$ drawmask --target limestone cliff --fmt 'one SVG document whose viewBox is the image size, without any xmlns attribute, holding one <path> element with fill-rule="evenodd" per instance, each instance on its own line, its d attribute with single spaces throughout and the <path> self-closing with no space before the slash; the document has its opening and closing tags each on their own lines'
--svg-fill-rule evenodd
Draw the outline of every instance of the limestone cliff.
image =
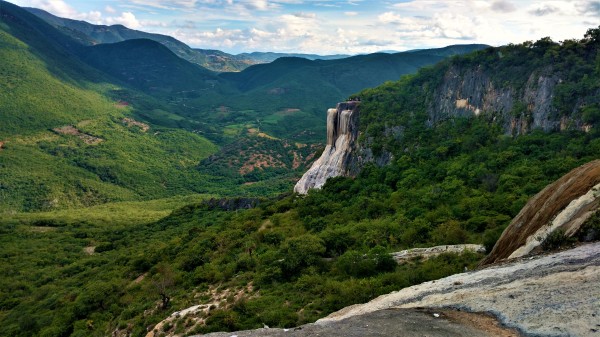
<svg viewBox="0 0 600 337">
<path fill-rule="evenodd" d="M 391 161 L 392 154 L 399 158 L 412 149 L 419 149 L 426 140 L 423 133 L 417 134 L 425 127 L 449 126 L 464 118 L 476 118 L 495 127 L 506 135 L 515 137 L 537 130 L 548 132 L 564 130 L 590 132 L 595 124 L 600 123 L 600 82 L 596 80 L 595 56 L 600 47 L 600 38 L 596 45 L 586 40 L 577 46 L 556 44 L 543 40 L 533 44 L 513 45 L 487 49 L 443 62 L 429 69 L 422 70 L 414 76 L 383 84 L 379 87 L 365 90 L 358 94 L 361 99 L 360 119 L 355 111 L 346 121 L 353 121 L 346 139 L 340 131 L 342 111 L 349 108 L 342 104 L 328 113 L 328 144 L 323 156 L 298 183 L 295 188 L 296 192 L 305 193 L 308 189 L 322 186 L 327 178 L 342 175 L 356 176 L 365 162 L 373 162 L 381 166 Z M 569 54 L 573 48 L 578 50 L 578 57 Z M 357 139 L 358 125 L 362 136 L 359 143 Z"/>
<path fill-rule="evenodd" d="M 520 257 L 536 251 L 547 236 L 554 231 L 562 229 L 568 237 L 574 235 L 591 215 L 597 211 L 600 204 L 600 160 L 595 160 L 573 170 L 548 186 L 532 198 L 513 220 L 503 233 L 489 255 L 483 260 L 481 264 L 489 264 L 503 259 Z"/>
<path fill-rule="evenodd" d="M 351 162 L 357 160 L 356 155 L 356 145 L 358 134 L 358 119 L 360 102 L 354 101 L 348 101 L 346 102 L 338 103 L 336 108 L 329 109 L 327 112 L 327 141 L 325 149 L 320 157 L 302 177 L 294 187 L 294 191 L 301 194 L 306 194 L 310 188 L 321 188 L 325 183 L 328 178 L 338 176 L 351 174 Z"/>
<path fill-rule="evenodd" d="M 521 86 L 502 85 L 492 80 L 491 74 L 478 67 L 467 67 L 449 66 L 444 74 L 443 81 L 435 91 L 428 107 L 429 123 L 433 125 L 442 120 L 455 117 L 465 117 L 487 115 L 493 121 L 501 124 L 505 134 L 516 135 L 524 134 L 534 129 L 541 129 L 547 132 L 556 130 L 575 129 L 588 131 L 590 126 L 582 121 L 581 116 L 569 115 L 560 115 L 552 104 L 556 87 L 562 80 L 559 75 L 550 68 L 536 70 L 529 74 L 527 81 Z M 574 106 L 572 111 L 577 111 L 581 106 Z"/>
</svg>

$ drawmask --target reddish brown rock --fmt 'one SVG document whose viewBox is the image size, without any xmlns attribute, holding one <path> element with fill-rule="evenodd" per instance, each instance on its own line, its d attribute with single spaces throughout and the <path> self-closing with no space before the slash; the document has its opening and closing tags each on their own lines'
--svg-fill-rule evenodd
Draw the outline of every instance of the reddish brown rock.
<svg viewBox="0 0 600 337">
<path fill-rule="evenodd" d="M 564 230 L 567 236 L 573 236 L 584 222 L 598 209 L 600 202 L 600 160 L 595 160 L 571 171 L 544 189 L 528 201 L 525 206 L 505 230 L 489 255 L 480 264 L 485 265 L 509 258 L 513 258 L 526 255 L 539 249 L 540 244 L 547 235 L 558 229 Z"/>
</svg>

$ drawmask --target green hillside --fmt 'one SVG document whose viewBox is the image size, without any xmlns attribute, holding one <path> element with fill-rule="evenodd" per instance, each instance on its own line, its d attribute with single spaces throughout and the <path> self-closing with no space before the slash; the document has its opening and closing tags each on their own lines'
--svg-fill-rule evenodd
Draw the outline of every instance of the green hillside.
<svg viewBox="0 0 600 337">
<path fill-rule="evenodd" d="M 110 83 L 109 77 L 81 62 L 77 54 L 82 51 L 73 40 L 59 33 L 43 21 L 11 4 L 2 1 L 0 8 L 0 74 L 0 119 L 0 167 L 0 208 L 0 212 L 28 211 L 90 205 L 120 200 L 138 200 L 209 191 L 212 185 L 206 183 L 208 178 L 196 170 L 197 163 L 219 149 L 214 144 L 202 137 L 186 131 L 147 124 L 133 118 L 137 113 L 149 110 L 141 104 L 134 105 L 112 100 L 113 93 L 123 90 L 119 85 Z M 143 95 L 138 95 L 137 103 L 144 101 Z"/>
<path fill-rule="evenodd" d="M 202 96 L 203 91 L 212 91 L 221 83 L 214 73 L 206 69 L 181 59 L 160 43 L 146 39 L 133 39 L 122 42 L 103 44 L 87 47 L 83 53 L 83 58 L 87 63 L 133 87 L 151 93 L 171 94 L 183 91 L 189 91 L 196 96 Z"/>
<path fill-rule="evenodd" d="M 2 75 L 0 139 L 3 144 L 3 211 L 22 211 L 74 207 L 114 201 L 161 198 L 179 194 L 202 193 L 264 195 L 288 190 L 310 161 L 305 151 L 323 140 L 325 135 L 324 110 L 351 93 L 354 88 L 339 80 L 356 73 L 358 87 L 376 85 L 386 79 L 379 70 L 392 66 L 385 54 L 330 61 L 309 61 L 305 59 L 281 59 L 265 67 L 252 68 L 236 77 L 221 76 L 178 57 L 162 44 L 151 40 L 134 39 L 131 30 L 123 30 L 119 38 L 128 39 L 122 42 L 85 46 L 81 37 L 53 28 L 61 18 L 49 17 L 50 24 L 10 3 L 1 2 Z M 259 130 L 277 141 L 269 146 L 283 153 L 264 155 L 264 150 L 255 144 L 247 149 L 247 161 L 265 158 L 265 164 L 247 164 L 258 168 L 249 175 L 234 163 L 237 155 L 231 149 L 247 143 L 246 134 Z M 87 35 L 98 27 L 81 22 L 70 22 Z M 397 61 L 398 72 L 415 70 L 420 63 L 403 68 L 408 63 Z M 222 153 L 199 165 L 207 156 L 219 150 L 213 143 L 223 147 Z M 292 151 L 285 147 L 296 143 L 309 145 L 302 150 Z M 422 60 L 433 62 L 442 56 L 436 56 Z M 265 146 L 267 137 L 258 142 Z M 357 73 L 356 67 L 365 69 Z"/>
<path fill-rule="evenodd" d="M 252 66 L 239 73 L 223 73 L 218 75 L 239 89 L 240 93 L 229 93 L 225 96 L 216 98 L 204 97 L 189 100 L 189 104 L 200 108 L 193 112 L 193 116 L 218 124 L 245 124 L 260 128 L 277 137 L 302 142 L 322 142 L 325 137 L 325 111 L 350 95 L 362 89 L 379 85 L 386 81 L 395 80 L 406 74 L 413 73 L 422 66 L 431 65 L 450 56 L 469 52 L 487 47 L 483 45 L 458 45 L 444 48 L 393 54 L 369 54 L 333 60 L 309 60 L 304 58 L 290 57 L 280 58 L 271 63 Z M 282 111 L 295 111 L 282 115 Z"/>
<path fill-rule="evenodd" d="M 94 25 L 86 22 L 57 17 L 40 9 L 26 9 L 84 45 L 100 44 L 85 49 L 85 60 L 102 71 L 110 74 L 121 81 L 153 95 L 159 95 L 159 104 L 167 103 L 172 113 L 182 119 L 177 125 L 185 125 L 188 130 L 196 130 L 218 142 L 234 141 L 226 131 L 232 125 L 247 125 L 251 127 L 260 128 L 277 137 L 302 142 L 322 142 L 325 136 L 324 119 L 326 109 L 355 92 L 384 83 L 389 80 L 397 80 L 404 74 L 413 73 L 422 66 L 436 63 L 446 57 L 487 47 L 483 45 L 468 45 L 390 54 L 383 53 L 350 57 L 343 55 L 324 56 L 308 54 L 263 53 L 259 52 L 234 55 L 212 50 L 193 49 L 172 37 L 133 30 L 119 25 L 110 26 Z M 182 59 L 216 71 L 237 71 L 255 63 L 274 62 L 252 67 L 240 73 L 223 73 L 216 82 L 211 74 L 174 58 L 163 48 L 148 41 L 143 42 L 139 39 L 153 40 L 165 46 Z M 164 120 L 162 112 L 157 117 L 146 111 L 143 117 L 173 125 L 173 119 Z M 281 111 L 299 110 L 300 113 L 281 115 Z"/>
<path fill-rule="evenodd" d="M 392 151 L 395 159 L 385 166 L 366 165 L 356 178 L 331 178 L 321 190 L 313 190 L 305 196 L 285 195 L 269 200 L 236 198 L 209 200 L 188 205 L 155 222 L 116 220 L 108 223 L 102 218 L 85 219 L 85 214 L 29 214 L 5 218 L 0 224 L 4 276 L 0 281 L 0 334 L 11 336 L 104 336 L 110 334 L 144 336 L 150 328 L 159 333 L 195 334 L 223 330 L 236 330 L 263 327 L 291 327 L 313 321 L 348 305 L 367 301 L 379 295 L 475 267 L 481 256 L 474 253 L 446 254 L 424 261 L 416 260 L 397 266 L 387 253 L 413 247 L 466 243 L 483 243 L 489 250 L 504 228 L 531 196 L 576 166 L 600 157 L 597 111 L 599 30 L 593 30 L 583 39 L 555 43 L 547 40 L 492 49 L 460 56 L 397 81 L 360 92 L 362 144 L 375 152 Z M 552 108 L 573 123 L 582 116 L 591 128 L 546 132 L 538 130 L 517 136 L 507 133 L 499 119 L 489 115 L 446 116 L 428 124 L 428 109 L 449 69 L 486 69 L 487 75 L 517 93 L 540 68 L 562 78 Z M 206 305 L 206 311 L 178 318 L 160 326 L 155 325 L 175 312 L 196 305 Z M 261 139 L 249 137 L 244 142 L 225 147 L 223 152 L 238 156 L 240 148 L 261 143 Z M 209 169 L 221 170 L 224 159 L 216 154 L 206 159 Z M 271 150 L 282 145 L 263 134 Z M 401 135 L 386 132 L 386 128 L 403 131 Z M 515 115 L 527 113 L 516 104 Z M 576 92 L 578 100 L 569 99 Z"/>
<path fill-rule="evenodd" d="M 271 63 L 253 66 L 239 73 L 226 73 L 220 75 L 237 83 L 239 88 L 244 91 L 250 91 L 268 85 L 272 87 L 289 83 L 294 83 L 294 79 L 301 78 L 303 82 L 311 80 L 315 83 L 323 82 L 335 86 L 344 97 L 364 88 L 374 86 L 389 81 L 398 79 L 403 75 L 416 72 L 420 67 L 437 63 L 447 57 L 470 52 L 488 47 L 487 45 L 457 45 L 443 48 L 397 53 L 393 54 L 379 53 L 355 56 L 331 60 L 311 60 L 295 57 L 286 57 L 280 58 Z"/>
<path fill-rule="evenodd" d="M 47 22 L 62 32 L 78 41 L 84 45 L 90 45 L 121 42 L 134 39 L 148 39 L 161 43 L 178 56 L 190 62 L 214 71 L 239 71 L 257 62 L 250 59 L 237 57 L 223 52 L 191 48 L 184 43 L 172 37 L 159 34 L 154 34 L 131 29 L 121 25 L 96 25 L 83 21 L 61 18 L 39 9 L 35 8 L 24 8 L 28 11 L 34 14 Z"/>
</svg>

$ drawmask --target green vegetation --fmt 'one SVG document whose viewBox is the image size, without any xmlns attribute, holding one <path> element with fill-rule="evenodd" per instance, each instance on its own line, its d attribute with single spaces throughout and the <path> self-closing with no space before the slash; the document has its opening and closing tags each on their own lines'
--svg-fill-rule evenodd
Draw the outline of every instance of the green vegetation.
<svg viewBox="0 0 600 337">
<path fill-rule="evenodd" d="M 321 142 L 325 136 L 324 110 L 357 89 L 378 84 L 455 53 L 463 53 L 482 46 L 459 46 L 407 54 L 362 56 L 343 60 L 319 61 L 289 58 L 233 76 L 221 76 L 176 56 L 188 53 L 175 39 L 129 30 L 122 26 L 98 27 L 81 22 L 64 20 L 39 11 L 32 11 L 48 20 L 49 24 L 28 12 L 3 0 L 1 7 L 0 47 L 0 108 L 2 112 L 0 127 L 1 157 L 0 212 L 52 210 L 59 208 L 88 206 L 112 201 L 143 200 L 195 193 L 214 193 L 222 195 L 272 195 L 288 190 L 306 167 L 308 157 L 316 142 Z M 267 157 L 268 161 L 252 170 L 240 169 L 246 163 L 232 164 L 240 159 L 233 149 L 250 144 L 245 162 Z M 246 135 L 249 129 L 261 130 L 278 140 L 257 142 Z M 124 118 L 130 118 L 149 127 L 149 131 L 125 125 Z M 198 165 L 202 160 L 218 151 L 223 150 L 211 160 Z M 90 46 L 92 40 L 104 41 L 117 42 Z M 305 148 L 291 149 L 297 143 L 308 144 Z M 297 69 L 298 60 L 306 65 Z M 147 36 L 156 41 L 139 39 Z"/>
<path fill-rule="evenodd" d="M 351 304 L 368 301 L 378 295 L 475 267 L 481 256 L 474 253 L 450 254 L 397 266 L 388 253 L 402 249 L 443 244 L 484 243 L 489 249 L 505 227 L 532 195 L 574 167 L 600 156 L 600 142 L 596 125 L 587 131 L 535 132 L 517 137 L 505 134 L 501 122 L 482 114 L 478 117 L 441 119 L 428 128 L 427 103 L 449 66 L 476 64 L 487 68 L 496 84 L 522 86 L 532 71 L 553 63 L 563 79 L 553 104 L 558 114 L 566 114 L 566 107 L 575 108 L 589 124 L 598 118 L 597 75 L 599 30 L 590 30 L 584 39 L 557 44 L 547 40 L 476 52 L 360 93 L 362 139 L 376 154 L 393 153 L 393 161 L 385 167 L 366 166 L 356 178 L 335 178 L 306 196 L 288 195 L 262 199 L 258 206 L 247 210 L 248 199 L 201 201 L 212 196 L 271 195 L 291 187 L 296 156 L 307 157 L 314 148 L 294 143 L 319 135 L 302 133 L 293 123 L 325 110 L 320 104 L 344 94 L 335 81 L 353 79 L 347 72 L 365 68 L 362 62 L 382 55 L 359 57 L 347 64 L 284 59 L 268 67 L 254 67 L 237 75 L 222 75 L 219 82 L 242 77 L 248 87 L 207 87 L 207 96 L 177 91 L 185 88 L 165 86 L 152 98 L 153 87 L 114 79 L 81 61 L 88 49 L 12 5 L 0 1 L 0 32 L 2 116 L 0 159 L 0 270 L 0 336 L 104 336 L 119 332 L 141 337 L 174 311 L 205 303 L 208 309 L 196 317 L 207 324 L 184 318 L 169 321 L 159 329 L 185 334 L 268 326 L 289 327 L 309 322 Z M 119 62 L 132 63 L 126 58 L 100 65 L 100 54 L 114 55 L 113 47 L 102 46 L 87 56 L 116 78 Z M 119 46 L 147 49 L 148 42 L 130 41 Z M 599 223 L 596 215 L 587 225 L 595 234 Z M 310 81 L 317 72 L 326 78 L 320 82 Z M 524 104 L 516 104 L 513 113 L 523 113 Z M 174 56 L 163 49 L 158 51 L 166 60 Z M 259 169 L 268 156 L 271 166 Z M 289 68 L 304 68 L 293 76 Z M 223 96 L 235 102 L 225 107 Z M 149 79 L 160 77 L 159 73 L 149 72 Z M 232 97 L 220 89 L 236 91 Z"/>
<path fill-rule="evenodd" d="M 118 226 L 141 225 L 157 221 L 167 216 L 174 210 L 192 203 L 198 203 L 203 200 L 214 198 L 214 195 L 210 195 L 192 194 L 194 195 L 178 196 L 162 199 L 157 199 L 146 201 L 136 201 L 114 202 L 88 207 L 62 209 L 43 212 L 36 212 L 7 214 L 3 215 L 2 223 L 29 223 L 42 226 L 57 227 L 53 224 L 71 225 L 81 223 L 89 223 L 100 226 L 112 227 L 116 225 Z"/>
<path fill-rule="evenodd" d="M 442 119 L 435 127 L 425 127 L 425 98 L 410 94 L 418 87 L 426 88 L 438 78 L 440 68 L 422 70 L 418 75 L 362 92 L 361 122 L 366 134 L 379 134 L 383 137 L 371 140 L 374 151 L 390 151 L 395 155 L 392 164 L 382 167 L 368 166 L 354 179 L 340 177 L 329 180 L 322 190 L 315 190 L 303 197 L 290 195 L 263 201 L 256 209 L 223 211 L 212 203 L 196 203 L 182 207 L 163 219 L 149 223 L 138 221 L 109 223 L 92 219 L 88 221 L 62 220 L 59 213 L 54 219 L 15 217 L 2 222 L 4 278 L 0 320 L 3 334 L 22 336 L 34 335 L 53 336 L 73 335 L 102 336 L 117 330 L 139 336 L 173 312 L 198 304 L 205 304 L 210 308 L 194 317 L 207 323 L 199 324 L 192 319 L 175 319 L 162 326 L 159 330 L 190 334 L 212 331 L 254 328 L 263 325 L 289 327 L 309 322 L 348 305 L 369 300 L 378 295 L 474 267 L 482 256 L 476 254 L 444 255 L 425 261 L 416 260 L 404 265 L 396 265 L 387 253 L 408 248 L 443 244 L 484 243 L 489 248 L 530 197 L 572 168 L 600 156 L 600 143 L 595 130 L 546 133 L 538 131 L 517 137 L 505 135 L 500 125 L 484 117 Z M 267 137 L 248 136 L 243 144 L 264 147 L 265 154 L 284 144 Z M 385 121 L 403 126 L 402 137 L 385 137 Z M 205 162 L 206 169 L 220 171 L 226 158 L 212 157 Z M 238 150 L 244 146 L 233 143 L 227 150 L 244 161 Z"/>
<path fill-rule="evenodd" d="M 577 238 L 573 238 L 567 237 L 563 229 L 558 229 L 549 234 L 541 243 L 541 248 L 545 251 L 553 251 L 559 249 L 568 245 L 571 245 L 577 241 Z"/>
<path fill-rule="evenodd" d="M 78 55 L 85 53 L 84 48 L 32 15 L 11 4 L 1 2 L 2 22 L 0 26 L 0 55 L 3 61 L 0 65 L 0 107 L 2 113 L 0 127 L 0 212 L 5 215 L 15 212 L 47 210 L 90 206 L 113 201 L 145 200 L 197 193 L 217 193 L 223 195 L 276 192 L 286 189 L 292 183 L 288 180 L 245 192 L 235 180 L 223 182 L 220 172 L 209 175 L 201 173 L 197 168 L 199 162 L 217 151 L 218 147 L 201 135 L 209 136 L 214 142 L 222 139 L 215 127 L 186 119 L 177 114 L 180 110 L 171 106 L 159 97 L 153 98 L 119 83 L 82 62 Z M 155 52 L 167 58 L 156 58 L 166 62 L 175 58 L 170 69 L 173 75 L 184 73 L 213 75 L 178 58 L 169 52 L 160 49 Z M 148 48 L 147 42 L 129 41 L 132 50 Z M 195 76 L 204 86 L 208 85 L 203 77 Z"/>
<path fill-rule="evenodd" d="M 353 303 L 363 302 L 387 292 L 461 271 L 476 265 L 481 255 L 449 255 L 399 266 L 392 262 L 386 253 L 407 248 L 455 243 L 474 243 L 493 240 L 532 195 L 570 169 L 600 155 L 600 143 L 585 133 L 535 133 L 515 138 L 503 136 L 496 127 L 481 119 L 463 119 L 445 123 L 422 134 L 429 141 L 385 167 L 368 166 L 356 179 L 332 178 L 322 190 L 312 191 L 305 197 L 291 195 L 278 200 L 264 200 L 256 209 L 224 211 L 202 203 L 182 207 L 163 220 L 148 224 L 143 221 L 102 221 L 93 217 L 86 221 L 62 219 L 69 213 L 57 213 L 53 219 L 20 217 L 2 223 L 3 269 L 8 271 L 4 283 L 2 332 L 11 335 L 103 335 L 115 329 L 128 330 L 137 336 L 145 334 L 145 327 L 154 325 L 174 311 L 202 303 L 214 303 L 214 309 L 201 315 L 208 324 L 200 325 L 183 319 L 173 321 L 162 329 L 191 333 L 259 327 L 263 324 L 288 327 L 308 322 Z M 96 247 L 93 255 L 86 253 L 86 247 Z"/>
</svg>

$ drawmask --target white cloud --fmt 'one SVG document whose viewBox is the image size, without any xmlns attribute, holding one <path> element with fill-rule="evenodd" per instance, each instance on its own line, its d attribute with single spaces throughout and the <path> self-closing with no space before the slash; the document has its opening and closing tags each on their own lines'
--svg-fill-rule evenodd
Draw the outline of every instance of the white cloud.
<svg viewBox="0 0 600 337">
<path fill-rule="evenodd" d="M 123 12 L 120 16 L 116 17 L 109 17 L 104 20 L 105 24 L 109 25 L 120 24 L 125 26 L 129 28 L 136 29 L 142 27 L 141 23 L 139 22 L 133 13 L 129 12 Z"/>
<path fill-rule="evenodd" d="M 8 0 L 18 4 L 45 9 L 56 15 L 103 24 L 122 24 L 132 28 L 174 36 L 194 47 L 222 49 L 229 52 L 260 50 L 294 51 L 316 53 L 363 53 L 381 50 L 399 50 L 445 46 L 458 43 L 484 43 L 495 45 L 533 40 L 548 36 L 557 41 L 572 38 L 581 38 L 587 29 L 600 25 L 600 0 L 397 0 L 375 1 L 338 0 L 132 0 L 121 2 L 112 0 L 79 1 L 75 0 Z"/>
<path fill-rule="evenodd" d="M 61 17 L 72 17 L 78 15 L 77 11 L 69 5 L 63 0 L 31 0 L 33 1 L 28 1 L 32 7 L 40 8 L 51 13 Z"/>
<path fill-rule="evenodd" d="M 249 0 L 245 2 L 242 2 L 246 8 L 251 9 L 262 10 L 266 10 L 269 8 L 269 4 L 267 0 Z"/>
<path fill-rule="evenodd" d="M 497 0 L 492 3 L 491 8 L 493 11 L 506 13 L 513 12 L 517 10 L 516 6 L 510 2 L 505 0 Z"/>
</svg>

